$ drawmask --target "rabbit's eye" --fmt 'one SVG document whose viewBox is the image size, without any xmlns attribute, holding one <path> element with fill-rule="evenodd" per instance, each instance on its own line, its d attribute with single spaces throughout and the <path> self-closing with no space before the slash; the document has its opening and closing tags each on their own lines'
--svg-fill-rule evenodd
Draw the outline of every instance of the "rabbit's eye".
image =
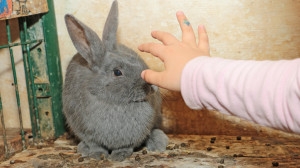
<svg viewBox="0 0 300 168">
<path fill-rule="evenodd" d="M 112 70 L 114 71 L 114 75 L 117 76 L 121 76 L 122 74 L 122 72 L 120 70 L 116 69 Z"/>
</svg>

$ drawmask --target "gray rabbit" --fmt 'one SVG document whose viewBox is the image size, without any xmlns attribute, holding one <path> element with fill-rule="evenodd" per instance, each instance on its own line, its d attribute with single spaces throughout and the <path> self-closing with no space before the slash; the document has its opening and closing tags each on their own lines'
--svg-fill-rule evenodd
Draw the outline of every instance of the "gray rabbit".
<svg viewBox="0 0 300 168">
<path fill-rule="evenodd" d="M 144 145 L 151 151 L 164 151 L 168 143 L 168 138 L 164 132 L 160 129 L 161 125 L 161 98 L 158 88 L 147 83 L 140 77 L 142 70 L 147 69 L 147 66 L 137 53 L 123 45 L 117 43 L 118 11 L 118 3 L 114 0 L 105 24 L 101 41 L 95 32 L 71 15 L 66 15 L 65 19 L 68 31 L 72 41 L 78 52 L 72 59 L 67 69 L 63 93 L 63 109 L 68 125 L 74 133 L 81 141 L 78 145 L 78 152 L 85 156 L 93 157 L 99 159 L 104 154 L 107 158 L 110 154 L 112 160 L 121 161 L 132 155 L 134 149 L 138 148 Z"/>
</svg>

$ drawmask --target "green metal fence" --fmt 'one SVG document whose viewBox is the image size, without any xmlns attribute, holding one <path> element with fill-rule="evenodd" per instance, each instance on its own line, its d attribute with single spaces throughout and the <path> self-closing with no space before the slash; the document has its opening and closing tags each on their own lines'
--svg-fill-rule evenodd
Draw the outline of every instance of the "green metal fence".
<svg viewBox="0 0 300 168">
<path fill-rule="evenodd" d="M 15 66 L 14 54 L 12 48 L 16 46 L 21 46 L 22 50 L 25 74 L 28 98 L 29 108 L 31 120 L 32 133 L 35 140 L 41 139 L 52 139 L 59 136 L 65 132 L 64 125 L 64 121 L 62 113 L 62 103 L 61 99 L 62 87 L 62 78 L 58 43 L 54 7 L 53 0 L 48 0 L 48 4 L 49 12 L 45 14 L 23 17 L 18 19 L 19 24 L 20 40 L 22 42 L 12 43 L 11 39 L 10 22 L 9 20 L 5 20 L 6 24 L 6 31 L 8 39 L 7 45 L 0 46 L 0 49 L 8 48 L 9 50 L 14 83 L 15 95 L 17 102 L 21 136 L 23 149 L 26 148 L 25 134 L 23 129 L 22 110 L 20 104 L 20 99 L 17 76 Z M 9 149 L 6 137 L 6 132 L 1 97 L 1 92 L 0 95 L 0 112 L 5 152 L 6 159 L 9 155 Z"/>
</svg>

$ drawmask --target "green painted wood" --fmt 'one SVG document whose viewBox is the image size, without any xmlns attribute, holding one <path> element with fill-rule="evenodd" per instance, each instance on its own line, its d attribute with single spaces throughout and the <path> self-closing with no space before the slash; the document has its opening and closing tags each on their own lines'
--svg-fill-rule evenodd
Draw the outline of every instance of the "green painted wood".
<svg viewBox="0 0 300 168">
<path fill-rule="evenodd" d="M 30 69 L 28 63 L 27 48 L 25 44 L 26 44 L 25 33 L 27 33 L 24 29 L 24 18 L 19 18 L 19 24 L 20 38 L 22 46 L 22 50 L 24 67 L 26 83 L 27 87 L 27 91 L 29 107 L 31 120 L 32 133 L 34 138 L 36 138 L 38 134 L 37 123 L 36 118 L 36 114 L 34 111 L 34 105 L 33 92 L 31 87 L 32 85 L 33 80 L 30 79 Z"/>
<path fill-rule="evenodd" d="M 7 45 L 0 46 L 0 48 L 9 48 L 11 54 L 13 71 L 15 74 L 13 58 L 13 55 L 11 47 L 22 45 L 22 49 L 26 82 L 27 88 L 32 128 L 32 132 L 35 139 L 45 138 L 50 139 L 60 136 L 65 132 L 65 122 L 62 110 L 62 83 L 63 85 L 61 68 L 58 41 L 53 0 L 48 0 L 49 12 L 46 14 L 19 18 L 19 26 L 21 42 L 15 43 L 10 43 Z M 18 108 L 20 106 L 20 102 L 18 99 L 18 86 L 16 76 L 14 73 Z M 24 141 L 24 132 L 22 128 L 21 131 L 22 138 Z M 10 38 L 10 33 L 8 28 L 8 35 Z M 21 109 L 19 108 L 19 114 L 21 114 Z"/>
<path fill-rule="evenodd" d="M 38 103 L 38 109 L 40 118 L 40 122 L 41 134 L 42 138 L 46 140 L 55 138 L 55 132 L 52 111 L 52 106 L 51 102 L 52 98 L 51 97 L 43 98 L 41 97 L 37 99 Z"/>
<path fill-rule="evenodd" d="M 42 17 L 43 23 L 44 33 L 45 39 L 45 43 L 47 59 L 48 70 L 50 83 L 50 90 L 52 97 L 52 113 L 54 121 L 55 135 L 57 137 L 61 135 L 65 132 L 65 124 L 64 117 L 62 111 L 62 86 L 63 84 L 61 67 L 59 49 L 57 33 L 55 13 L 54 8 L 54 4 L 53 0 L 47 0 L 49 12 Z"/>
<path fill-rule="evenodd" d="M 44 41 L 40 43 L 32 44 L 26 46 L 30 48 L 30 53 L 26 54 L 30 56 L 27 58 L 29 67 L 30 81 L 31 85 L 34 85 L 34 87 L 31 86 L 32 90 L 31 94 L 33 102 L 35 121 L 32 121 L 35 123 L 37 132 L 37 138 L 48 139 L 53 139 L 56 137 L 55 134 L 54 121 L 52 107 L 52 99 L 56 97 L 52 95 L 51 90 L 49 76 L 49 69 L 47 61 L 46 41 L 45 43 Z M 27 35 L 27 40 L 31 40 L 45 38 L 43 24 L 42 16 L 38 15 L 34 16 L 27 17 L 27 24 L 29 25 L 25 31 Z"/>
<path fill-rule="evenodd" d="M 36 116 L 36 122 L 37 128 L 38 138 L 41 138 L 40 121 L 37 106 L 38 106 L 35 91 L 36 90 L 34 82 L 33 65 L 32 57 L 33 59 L 34 57 L 35 56 L 31 54 L 31 51 L 29 43 L 28 45 L 27 43 L 26 48 L 27 56 L 29 69 L 29 73 L 31 82 L 31 87 L 33 91 L 32 94 L 34 104 L 33 109 Z M 28 18 L 24 17 L 23 28 L 24 26 L 25 36 L 25 41 L 29 40 L 28 34 L 27 23 L 27 19 Z M 27 87 L 29 87 L 28 85 Z"/>
<path fill-rule="evenodd" d="M 39 98 L 46 98 L 51 97 L 50 86 L 50 84 L 48 83 L 37 83 L 36 85 L 35 83 L 36 92 L 36 96 Z"/>
</svg>

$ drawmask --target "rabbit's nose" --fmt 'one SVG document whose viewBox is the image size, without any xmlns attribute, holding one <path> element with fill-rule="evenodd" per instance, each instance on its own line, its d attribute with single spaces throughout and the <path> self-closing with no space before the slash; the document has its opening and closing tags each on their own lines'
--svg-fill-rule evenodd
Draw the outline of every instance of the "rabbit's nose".
<svg viewBox="0 0 300 168">
<path fill-rule="evenodd" d="M 151 84 L 146 83 L 142 86 L 144 87 L 142 88 L 145 93 L 147 94 L 151 93 L 153 89 L 152 90 Z"/>
<path fill-rule="evenodd" d="M 154 85 L 147 83 L 143 85 L 143 89 L 146 94 L 150 94 L 155 92 L 158 91 L 158 87 Z"/>
</svg>

